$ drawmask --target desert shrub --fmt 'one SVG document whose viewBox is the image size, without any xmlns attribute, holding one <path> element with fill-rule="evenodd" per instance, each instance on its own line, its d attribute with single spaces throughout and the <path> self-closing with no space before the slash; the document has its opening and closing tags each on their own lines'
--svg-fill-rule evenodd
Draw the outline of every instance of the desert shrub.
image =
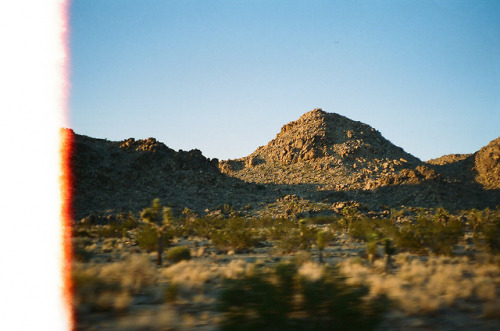
<svg viewBox="0 0 500 331">
<path fill-rule="evenodd" d="M 76 237 L 108 238 L 121 238 L 126 231 L 136 228 L 139 223 L 135 218 L 133 212 L 121 213 L 116 216 L 111 215 L 106 218 L 104 225 L 102 220 L 99 224 L 94 224 L 98 221 L 93 221 L 79 222 L 73 225 L 73 236 Z"/>
<path fill-rule="evenodd" d="M 340 271 L 347 276 L 346 281 L 351 284 L 364 284 L 370 288 L 370 296 L 385 294 L 395 302 L 394 308 L 408 314 L 429 314 L 452 308 L 464 311 L 485 318 L 492 307 L 496 312 L 496 317 L 500 316 L 500 307 L 496 291 L 500 275 L 500 266 L 498 262 L 488 263 L 471 260 L 464 257 L 431 257 L 425 261 L 410 256 L 406 254 L 399 256 L 400 267 L 388 273 L 373 272 L 373 269 L 383 270 L 383 261 L 376 261 L 374 266 L 368 266 L 349 259 L 340 263 Z"/>
<path fill-rule="evenodd" d="M 272 224 L 267 230 L 267 234 L 266 235 L 268 240 L 278 240 L 280 239 L 290 231 L 296 228 L 297 224 L 292 220 L 286 219 L 276 219 Z"/>
<path fill-rule="evenodd" d="M 481 226 L 481 232 L 482 238 L 486 247 L 491 253 L 496 254 L 500 253 L 500 218 L 496 218 L 495 220 L 489 221 Z"/>
<path fill-rule="evenodd" d="M 306 250 L 311 248 L 311 245 L 315 243 L 317 239 L 317 230 L 307 226 L 304 220 L 300 220 L 298 224 L 292 221 L 292 227 L 290 228 L 287 226 L 279 228 L 273 228 L 272 231 L 273 232 L 272 237 L 276 242 L 276 247 L 286 253 L 290 253 L 299 250 Z"/>
<path fill-rule="evenodd" d="M 332 231 L 345 231 L 345 220 L 342 218 L 336 218 L 330 223 L 330 227 Z"/>
<path fill-rule="evenodd" d="M 253 247 L 261 240 L 256 231 L 247 227 L 244 219 L 238 218 L 226 220 L 225 226 L 221 229 L 213 229 L 210 234 L 210 239 L 217 248 L 223 250 L 229 250 L 242 251 L 247 250 Z"/>
<path fill-rule="evenodd" d="M 158 248 L 158 238 L 157 231 L 148 224 L 144 224 L 139 226 L 136 233 L 136 240 L 139 247 L 148 251 L 156 251 Z M 168 246 L 172 236 L 169 231 L 165 231 L 162 235 L 162 241 L 164 246 Z"/>
<path fill-rule="evenodd" d="M 277 220 L 278 219 L 266 218 L 255 218 L 248 220 L 248 226 L 255 229 L 270 228 L 276 224 L 276 223 L 281 221 L 281 219 Z"/>
<path fill-rule="evenodd" d="M 323 268 L 310 263 L 300 268 L 293 264 L 280 264 L 273 270 L 269 272 L 256 272 L 240 279 L 226 281 L 219 300 L 218 309 L 224 313 L 221 325 L 221 330 L 363 330 L 373 329 L 377 326 L 383 309 L 383 305 L 374 305 L 375 301 L 368 302 L 363 300 L 368 291 L 364 288 L 347 285 L 334 269 L 329 269 L 323 272 Z M 313 276 L 309 276 L 310 271 L 303 271 L 304 267 L 313 269 Z"/>
<path fill-rule="evenodd" d="M 173 247 L 169 249 L 166 253 L 166 255 L 167 259 L 175 263 L 179 262 L 183 260 L 190 260 L 191 258 L 190 250 L 188 247 L 182 246 L 176 246 L 178 247 Z"/>
<path fill-rule="evenodd" d="M 181 222 L 181 229 L 176 230 L 177 232 L 177 236 L 198 236 L 203 237 L 209 239 L 211 234 L 214 229 L 220 229 L 224 227 L 226 223 L 226 220 L 218 219 L 196 218 L 192 218 L 192 219 Z"/>
<path fill-rule="evenodd" d="M 122 236 L 122 226 L 120 223 L 116 222 L 112 222 L 112 223 L 95 227 L 95 231 L 94 232 L 97 237 L 102 238 L 121 238 Z"/>
<path fill-rule="evenodd" d="M 372 236 L 376 235 L 375 226 L 371 219 L 365 218 L 357 220 L 350 223 L 348 231 L 349 235 L 353 238 L 367 242 Z"/>
<path fill-rule="evenodd" d="M 140 225 L 138 221 L 135 217 L 132 211 L 128 213 L 120 213 L 117 218 L 121 225 L 122 229 L 131 230 L 136 228 Z"/>
<path fill-rule="evenodd" d="M 394 241 L 401 249 L 416 253 L 423 253 L 430 251 L 436 254 L 440 254 L 449 255 L 463 234 L 463 225 L 459 220 L 449 219 L 446 223 L 438 222 L 426 216 L 420 215 L 417 219 L 414 224 L 409 223 L 401 226 L 398 231 L 394 233 Z"/>
<path fill-rule="evenodd" d="M 355 239 L 361 240 L 366 242 L 375 238 L 379 238 L 387 236 L 392 236 L 396 228 L 392 225 L 392 221 L 387 219 L 371 219 L 366 217 L 364 218 L 360 218 L 351 222 L 349 228 L 348 232 L 351 237 Z"/>
<path fill-rule="evenodd" d="M 156 282 L 155 271 L 147 256 L 136 255 L 130 257 L 124 261 L 107 264 L 88 264 L 74 263 L 72 270 L 72 282 L 75 290 L 73 298 L 73 303 L 77 311 L 81 309 L 93 311 L 120 311 L 128 309 L 132 296 L 152 287 Z"/>
</svg>

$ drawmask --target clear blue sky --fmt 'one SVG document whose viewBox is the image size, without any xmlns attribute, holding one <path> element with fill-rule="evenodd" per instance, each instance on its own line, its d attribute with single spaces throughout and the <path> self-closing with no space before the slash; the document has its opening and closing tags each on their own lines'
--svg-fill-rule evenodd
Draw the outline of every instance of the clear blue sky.
<svg viewBox="0 0 500 331">
<path fill-rule="evenodd" d="M 283 125 L 318 107 L 371 125 L 395 144 L 423 160 L 451 153 L 472 153 L 500 135 L 500 1 L 403 1 L 318 1 L 268 0 L 236 1 L 72 0 L 70 9 L 71 85 L 70 107 L 71 126 L 77 133 L 110 140 L 154 137 L 177 150 L 200 149 L 206 157 L 225 159 L 246 156 L 275 137 Z"/>
</svg>

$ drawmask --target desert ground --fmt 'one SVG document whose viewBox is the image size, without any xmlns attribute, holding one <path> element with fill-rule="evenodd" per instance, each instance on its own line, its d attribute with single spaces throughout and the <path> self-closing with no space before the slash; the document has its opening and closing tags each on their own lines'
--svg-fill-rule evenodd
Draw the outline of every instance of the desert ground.
<svg viewBox="0 0 500 331">
<path fill-rule="evenodd" d="M 187 212 L 182 218 L 168 220 L 168 225 L 163 232 L 162 264 L 157 264 L 158 236 L 153 227 L 130 214 L 124 214 L 112 223 L 104 225 L 80 223 L 73 228 L 74 255 L 72 271 L 76 325 L 79 330 L 224 330 L 254 329 L 277 330 L 295 329 L 314 330 L 318 329 L 432 330 L 497 330 L 500 326 L 500 263 L 499 250 L 500 210 L 466 211 L 454 216 L 441 210 L 393 211 L 386 217 L 371 218 L 346 207 L 344 216 L 335 218 L 322 217 L 297 220 L 280 219 L 200 218 Z"/>
</svg>

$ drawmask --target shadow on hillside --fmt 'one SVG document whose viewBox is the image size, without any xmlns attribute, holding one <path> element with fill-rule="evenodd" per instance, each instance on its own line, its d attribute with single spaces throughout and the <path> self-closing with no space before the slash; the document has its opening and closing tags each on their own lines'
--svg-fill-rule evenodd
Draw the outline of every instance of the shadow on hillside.
<svg viewBox="0 0 500 331">
<path fill-rule="evenodd" d="M 72 170 L 73 219 L 78 220 L 92 213 L 103 215 L 130 211 L 137 212 L 148 206 L 154 198 L 160 198 L 163 204 L 174 208 L 178 214 L 186 207 L 200 214 L 204 213 L 206 209 L 213 210 L 228 205 L 239 211 L 260 209 L 289 195 L 295 195 L 299 198 L 313 202 L 332 203 L 346 201 L 357 201 L 368 205 L 370 209 L 378 209 L 383 206 L 398 207 L 402 205 L 417 207 L 444 207 L 451 210 L 474 208 L 495 207 L 500 201 L 500 190 L 485 190 L 474 181 L 474 159 L 472 155 L 466 159 L 443 165 L 428 165 L 441 174 L 443 180 L 429 180 L 417 185 L 383 186 L 372 191 L 354 190 L 323 190 L 320 184 L 263 184 L 249 183 L 220 172 L 216 160 L 207 159 L 197 150 L 176 152 L 153 140 L 140 141 L 112 142 L 76 135 L 69 164 Z M 138 146 L 144 150 L 127 150 Z"/>
</svg>

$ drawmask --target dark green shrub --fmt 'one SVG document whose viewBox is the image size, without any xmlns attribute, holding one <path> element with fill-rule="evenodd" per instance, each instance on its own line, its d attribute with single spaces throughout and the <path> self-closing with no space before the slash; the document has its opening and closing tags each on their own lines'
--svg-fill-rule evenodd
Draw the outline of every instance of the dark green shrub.
<svg viewBox="0 0 500 331">
<path fill-rule="evenodd" d="M 293 264 L 279 264 L 274 271 L 268 273 L 258 272 L 242 279 L 226 281 L 225 286 L 221 293 L 218 306 L 219 311 L 224 312 L 221 326 L 221 330 L 371 330 L 376 328 L 388 302 L 376 301 L 367 302 L 364 298 L 368 292 L 366 288 L 349 286 L 344 282 L 335 269 L 329 269 L 323 277 L 315 281 L 304 278 L 297 273 L 297 267 Z"/>
<path fill-rule="evenodd" d="M 453 249 L 456 245 L 463 234 L 463 225 L 459 220 L 449 219 L 446 223 L 438 222 L 426 216 L 420 215 L 413 225 L 409 223 L 401 226 L 395 234 L 394 242 L 402 249 L 417 253 L 426 253 L 428 250 L 435 254 L 439 254 L 450 255 Z"/>
<path fill-rule="evenodd" d="M 307 226 L 304 220 L 300 220 L 297 225 L 293 220 L 290 228 L 290 224 L 282 223 L 283 227 L 276 227 L 272 229 L 272 237 L 276 242 L 276 246 L 284 252 L 289 253 L 294 252 L 298 250 L 306 250 L 311 248 L 311 245 L 315 243 L 317 239 L 317 230 Z"/>
<path fill-rule="evenodd" d="M 95 235 L 100 238 L 121 238 L 122 236 L 122 228 L 121 224 L 117 222 L 112 223 L 100 226 L 96 226 L 94 232 Z"/>
<path fill-rule="evenodd" d="M 236 252 L 243 251 L 253 248 L 261 239 L 253 229 L 247 227 L 244 219 L 238 218 L 230 219 L 225 221 L 225 226 L 220 229 L 213 229 L 210 233 L 210 239 L 217 248 L 221 250 L 235 250 Z"/>
<path fill-rule="evenodd" d="M 491 253 L 496 254 L 500 253 L 500 217 L 482 225 L 481 229 L 481 233 L 486 247 Z"/>
<path fill-rule="evenodd" d="M 168 260 L 175 263 L 179 262 L 183 260 L 190 260 L 191 258 L 190 250 L 188 247 L 182 246 L 176 246 L 178 247 L 173 247 L 169 249 L 166 253 L 166 256 Z"/>
<path fill-rule="evenodd" d="M 198 236 L 210 239 L 210 236 L 213 230 L 217 229 L 221 229 L 225 227 L 227 220 L 223 219 L 218 219 L 196 218 L 191 218 L 193 219 L 183 221 L 179 219 L 181 228 L 175 230 L 178 236 Z"/>
<path fill-rule="evenodd" d="M 348 232 L 351 238 L 361 240 L 366 242 L 372 237 L 376 234 L 375 226 L 371 219 L 364 218 L 357 220 L 351 222 L 349 227 Z"/>
<path fill-rule="evenodd" d="M 126 229 L 127 230 L 131 230 L 137 228 L 140 224 L 132 212 L 128 212 L 130 213 L 120 213 L 118 216 L 118 220 L 120 223 L 122 228 Z"/>
<path fill-rule="evenodd" d="M 374 238 L 380 238 L 386 236 L 391 236 L 395 230 L 394 224 L 392 226 L 392 221 L 387 219 L 373 219 L 364 217 L 366 218 L 360 218 L 351 222 L 349 228 L 348 232 L 351 237 L 355 239 L 361 240 L 366 242 Z"/>
</svg>

